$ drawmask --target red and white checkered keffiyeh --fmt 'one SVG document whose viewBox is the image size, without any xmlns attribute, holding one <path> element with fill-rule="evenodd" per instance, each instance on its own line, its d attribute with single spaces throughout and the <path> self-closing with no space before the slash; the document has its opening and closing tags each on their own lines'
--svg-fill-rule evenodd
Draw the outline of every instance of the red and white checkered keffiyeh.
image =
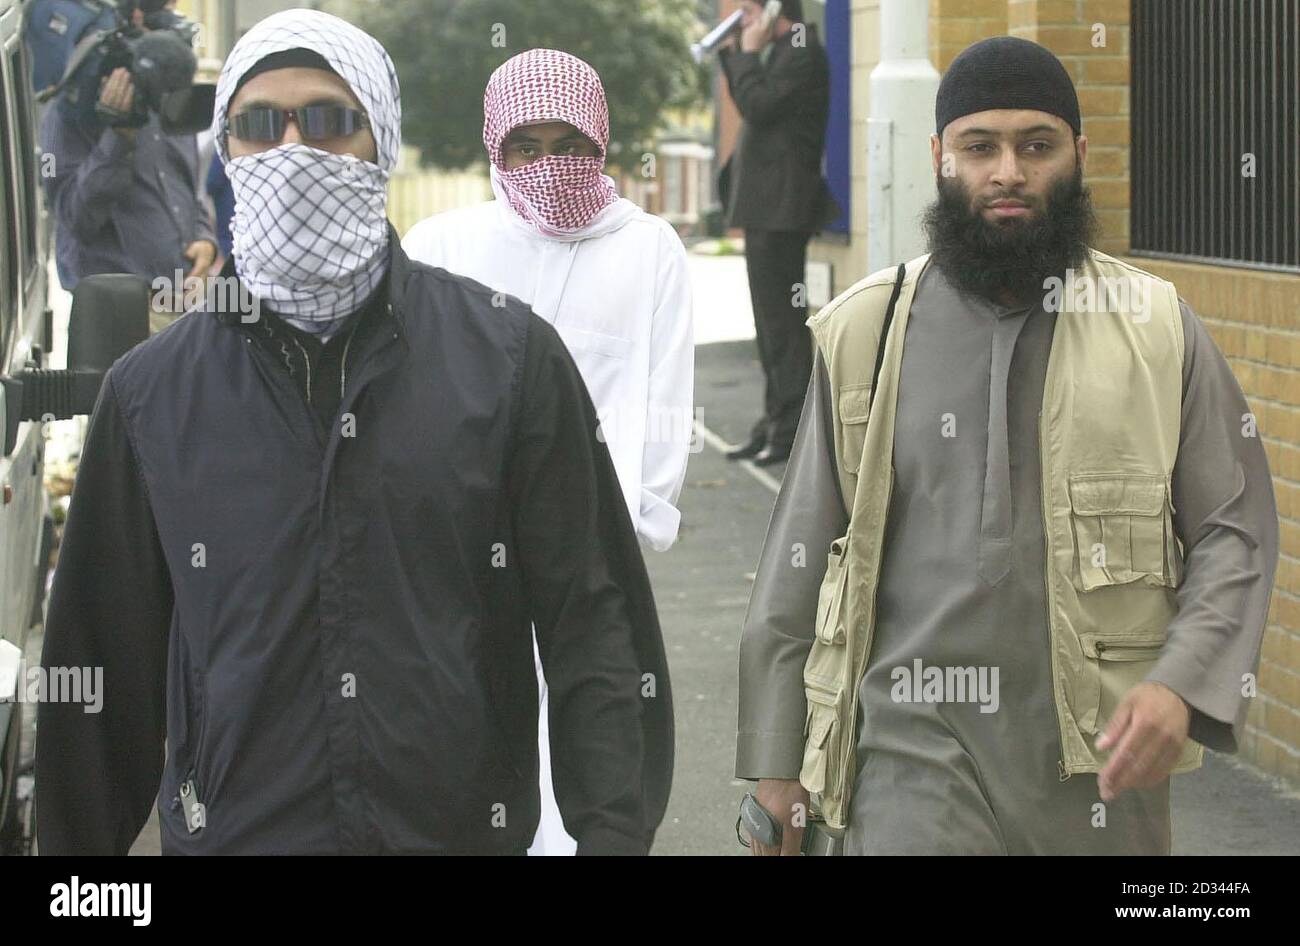
<svg viewBox="0 0 1300 946">
<path fill-rule="evenodd" d="M 494 189 L 499 188 L 515 212 L 547 236 L 565 236 L 581 229 L 618 198 L 613 180 L 602 173 L 609 134 L 608 108 L 601 80 L 593 68 L 579 58 L 557 50 L 533 49 L 512 57 L 493 73 L 485 90 L 483 140 L 491 162 Z M 507 135 L 518 126 L 553 121 L 568 122 L 597 144 L 600 157 L 547 155 L 511 171 L 506 169 L 502 146 Z"/>
</svg>

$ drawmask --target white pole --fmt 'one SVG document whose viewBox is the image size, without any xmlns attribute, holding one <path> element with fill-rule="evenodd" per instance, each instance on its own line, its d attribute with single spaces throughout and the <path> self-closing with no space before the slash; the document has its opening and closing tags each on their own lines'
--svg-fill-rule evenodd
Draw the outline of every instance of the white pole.
<svg viewBox="0 0 1300 946">
<path fill-rule="evenodd" d="M 928 59 L 929 4 L 912 0 L 880 0 L 880 60 L 869 77 L 871 105 L 868 121 L 868 272 L 875 272 L 923 253 L 925 244 L 920 215 L 936 193 L 928 140 L 934 129 L 934 105 L 940 76 Z"/>
</svg>

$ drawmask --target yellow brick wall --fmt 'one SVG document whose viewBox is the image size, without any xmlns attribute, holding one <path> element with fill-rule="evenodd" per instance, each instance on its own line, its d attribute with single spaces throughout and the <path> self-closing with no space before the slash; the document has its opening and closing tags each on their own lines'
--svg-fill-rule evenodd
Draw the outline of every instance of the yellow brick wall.
<svg viewBox="0 0 1300 946">
<path fill-rule="evenodd" d="M 1069 71 L 1077 89 L 1084 133 L 1088 142 L 1086 174 L 1100 226 L 1097 248 L 1112 254 L 1125 253 L 1129 245 L 1129 0 L 1006 0 L 1008 33 L 1040 43 L 1055 52 Z"/>
<path fill-rule="evenodd" d="M 939 72 L 943 73 L 962 50 L 978 40 L 1006 34 L 1008 27 L 1008 12 L 1006 0 L 930 0 L 930 60 Z"/>
</svg>

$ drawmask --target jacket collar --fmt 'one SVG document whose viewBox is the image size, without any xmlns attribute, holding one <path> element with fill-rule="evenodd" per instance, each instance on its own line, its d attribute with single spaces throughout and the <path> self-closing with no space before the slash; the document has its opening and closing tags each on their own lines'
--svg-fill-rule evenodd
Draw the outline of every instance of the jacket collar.
<svg viewBox="0 0 1300 946">
<path fill-rule="evenodd" d="M 406 301 L 409 281 L 413 271 L 413 264 L 401 245 L 401 241 L 394 226 L 389 222 L 389 243 L 390 249 L 388 283 L 388 293 L 390 310 L 402 333 L 405 334 L 406 324 Z"/>
</svg>

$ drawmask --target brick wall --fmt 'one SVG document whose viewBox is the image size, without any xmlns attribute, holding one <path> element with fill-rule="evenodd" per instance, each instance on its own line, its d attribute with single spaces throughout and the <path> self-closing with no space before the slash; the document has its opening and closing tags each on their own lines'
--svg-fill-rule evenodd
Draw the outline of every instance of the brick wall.
<svg viewBox="0 0 1300 946">
<path fill-rule="evenodd" d="M 1043 44 L 1057 54 L 1068 70 L 1076 86 L 1087 144 L 1086 176 L 1100 225 L 1098 248 L 1113 255 L 1127 251 L 1129 244 L 1129 0 L 1006 0 L 1008 33 Z"/>
<path fill-rule="evenodd" d="M 943 73 L 962 50 L 978 40 L 1006 34 L 1008 26 L 1008 8 L 1006 0 L 930 0 L 930 60 L 939 72 Z"/>
</svg>

